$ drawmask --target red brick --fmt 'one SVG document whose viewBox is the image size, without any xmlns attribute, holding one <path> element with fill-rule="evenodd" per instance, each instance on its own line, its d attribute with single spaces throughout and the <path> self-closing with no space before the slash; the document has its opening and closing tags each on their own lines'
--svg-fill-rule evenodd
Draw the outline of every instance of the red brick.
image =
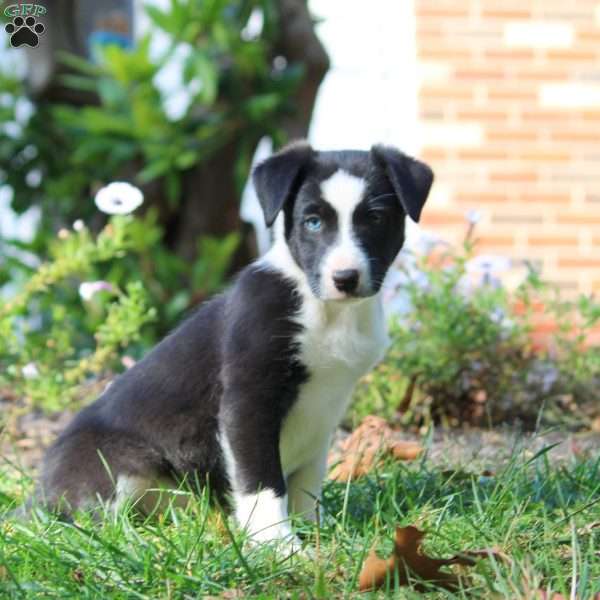
<svg viewBox="0 0 600 600">
<path fill-rule="evenodd" d="M 484 249 L 495 248 L 507 248 L 511 247 L 515 245 L 515 240 L 514 236 L 502 236 L 484 235 L 477 238 L 477 243 L 476 248 L 480 251 Z"/>
<path fill-rule="evenodd" d="M 535 150 L 536 151 L 525 152 L 520 154 L 520 160 L 531 161 L 542 163 L 562 161 L 569 161 L 573 155 L 567 152 L 551 151 Z"/>
<path fill-rule="evenodd" d="M 569 236 L 547 235 L 545 236 L 529 236 L 528 243 L 534 246 L 546 246 L 550 247 L 563 246 L 577 246 L 579 241 L 576 236 Z"/>
<path fill-rule="evenodd" d="M 491 181 L 496 182 L 531 182 L 536 181 L 538 177 L 537 173 L 530 171 L 524 171 L 510 172 L 492 172 L 489 177 Z"/>
<path fill-rule="evenodd" d="M 589 61 L 595 61 L 598 57 L 598 53 L 593 51 L 586 50 L 568 49 L 560 50 L 556 49 L 547 51 L 547 57 L 552 61 L 557 61 L 555 60 L 580 62 Z"/>
<path fill-rule="evenodd" d="M 577 41 L 588 42 L 592 44 L 596 44 L 600 43 L 600 29 L 596 29 L 584 30 L 581 29 L 577 31 Z"/>
<path fill-rule="evenodd" d="M 449 154 L 446 150 L 439 148 L 428 147 L 423 149 L 420 153 L 421 158 L 425 161 L 436 161 L 445 160 L 449 158 Z"/>
<path fill-rule="evenodd" d="M 581 214 L 563 213 L 559 213 L 556 217 L 556 222 L 561 224 L 570 225 L 600 225 L 600 215 Z"/>
<path fill-rule="evenodd" d="M 569 110 L 559 110 L 539 109 L 537 110 L 526 110 L 521 113 L 521 117 L 523 121 L 560 121 L 564 122 L 569 115 Z"/>
<path fill-rule="evenodd" d="M 571 199 L 568 194 L 548 193 L 524 193 L 519 195 L 519 200 L 528 203 L 537 203 L 567 205 Z"/>
<path fill-rule="evenodd" d="M 486 136 L 489 141 L 516 141 L 520 142 L 525 141 L 532 141 L 537 139 L 538 135 L 537 130 L 526 130 L 522 129 L 516 130 L 507 129 L 495 130 L 486 130 Z"/>
<path fill-rule="evenodd" d="M 469 50 L 453 48 L 455 49 L 436 48 L 423 48 L 418 50 L 418 57 L 425 60 L 458 61 L 463 61 L 471 56 L 472 54 Z"/>
<path fill-rule="evenodd" d="M 526 100 L 533 101 L 537 99 L 539 93 L 534 89 L 524 89 L 522 85 L 521 87 L 504 89 L 502 88 L 493 88 L 487 91 L 487 96 L 489 100 Z"/>
<path fill-rule="evenodd" d="M 504 151 L 489 149 L 481 148 L 483 149 L 463 150 L 458 151 L 458 158 L 466 160 L 502 160 L 507 158 L 508 154 Z"/>
<path fill-rule="evenodd" d="M 544 81 L 565 80 L 569 78 L 570 72 L 568 68 L 542 67 L 535 68 L 526 68 L 520 69 L 510 74 L 517 79 Z"/>
<path fill-rule="evenodd" d="M 507 202 L 508 198 L 505 194 L 488 192 L 475 193 L 467 192 L 457 192 L 455 195 L 455 199 L 459 202 L 467 204 L 482 203 L 488 204 L 489 203 L 503 203 Z"/>
<path fill-rule="evenodd" d="M 455 77 L 460 80 L 479 80 L 502 79 L 504 76 L 504 72 L 500 69 L 489 69 L 473 67 L 474 68 L 462 67 L 464 68 L 457 69 L 455 73 Z"/>
<path fill-rule="evenodd" d="M 465 109 L 457 111 L 457 115 L 458 119 L 471 121 L 475 120 L 492 121 L 506 120 L 508 114 L 504 111 L 496 111 L 485 109 Z"/>
<path fill-rule="evenodd" d="M 416 10 L 417 18 L 425 19 L 429 20 L 443 18 L 463 18 L 468 16 L 469 12 L 467 8 L 462 8 L 446 6 L 419 6 L 419 3 L 417 2 Z"/>
<path fill-rule="evenodd" d="M 544 216 L 541 214 L 526 214 L 513 208 L 517 212 L 511 213 L 507 213 L 504 211 L 497 210 L 492 216 L 492 223 L 498 225 L 532 226 L 544 223 Z"/>
<path fill-rule="evenodd" d="M 580 111 L 578 116 L 582 118 L 583 120 L 588 121 L 600 121 L 600 110 L 599 110 L 589 109 L 591 110 L 586 110 Z"/>
<path fill-rule="evenodd" d="M 600 133 L 597 131 L 588 131 L 564 130 L 562 131 L 555 131 L 551 133 L 552 139 L 559 141 L 577 142 L 584 141 L 596 142 L 597 143 L 600 138 Z"/>
<path fill-rule="evenodd" d="M 515 60 L 519 61 L 528 60 L 533 60 L 534 56 L 533 50 L 529 49 L 522 49 L 500 49 L 486 50 L 484 53 L 485 59 L 493 61 L 500 61 Z"/>
<path fill-rule="evenodd" d="M 485 10 L 485 8 L 482 12 L 482 17 L 485 19 L 525 19 L 531 17 L 531 11 L 524 9 L 491 9 Z"/>
<path fill-rule="evenodd" d="M 558 258 L 558 264 L 559 268 L 593 268 L 595 269 L 600 268 L 600 258 Z"/>
<path fill-rule="evenodd" d="M 461 213 L 459 214 L 452 212 L 435 210 L 426 208 L 422 217 L 422 225 L 445 225 L 466 224 L 465 216 Z"/>
</svg>

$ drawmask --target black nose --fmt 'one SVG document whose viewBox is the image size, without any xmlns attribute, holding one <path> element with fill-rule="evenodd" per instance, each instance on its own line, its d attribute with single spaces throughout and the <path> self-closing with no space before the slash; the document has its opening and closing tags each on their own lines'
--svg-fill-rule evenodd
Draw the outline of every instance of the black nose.
<svg viewBox="0 0 600 600">
<path fill-rule="evenodd" d="M 343 270 L 338 270 L 334 271 L 332 277 L 337 290 L 347 293 L 353 292 L 357 287 L 359 279 L 359 271 L 354 269 L 345 269 Z"/>
</svg>

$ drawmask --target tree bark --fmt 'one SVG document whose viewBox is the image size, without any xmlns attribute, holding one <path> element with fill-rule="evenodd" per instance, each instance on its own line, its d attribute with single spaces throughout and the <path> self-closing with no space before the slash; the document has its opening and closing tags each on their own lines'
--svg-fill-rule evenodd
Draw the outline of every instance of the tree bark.
<svg viewBox="0 0 600 600">
<path fill-rule="evenodd" d="M 284 56 L 289 63 L 298 62 L 304 64 L 305 74 L 300 87 L 295 96 L 296 111 L 284 121 L 283 126 L 290 140 L 301 138 L 307 135 L 318 90 L 330 66 L 329 58 L 314 29 L 314 22 L 309 12 L 306 0 L 279 0 L 279 40 L 276 46 L 277 54 Z"/>
</svg>

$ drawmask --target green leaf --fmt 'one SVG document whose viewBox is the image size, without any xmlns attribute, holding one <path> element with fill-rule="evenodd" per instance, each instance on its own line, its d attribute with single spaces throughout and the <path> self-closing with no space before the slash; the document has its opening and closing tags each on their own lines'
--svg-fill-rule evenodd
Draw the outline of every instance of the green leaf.
<svg viewBox="0 0 600 600">
<path fill-rule="evenodd" d="M 179 169 L 184 170 L 188 169 L 198 162 L 199 158 L 198 153 L 195 151 L 190 150 L 184 152 L 177 156 L 175 160 L 175 164 Z"/>
<path fill-rule="evenodd" d="M 138 173 L 137 178 L 140 183 L 147 183 L 167 173 L 171 167 L 171 162 L 167 159 L 158 159 L 152 162 L 151 162 L 143 169 Z"/>
<path fill-rule="evenodd" d="M 200 79 L 201 87 L 197 95 L 198 100 L 206 106 L 210 106 L 216 101 L 218 90 L 218 80 L 219 76 L 218 71 L 214 63 L 204 54 L 200 52 L 195 52 L 188 57 L 184 66 L 184 80 L 188 83 L 195 79 Z"/>
</svg>

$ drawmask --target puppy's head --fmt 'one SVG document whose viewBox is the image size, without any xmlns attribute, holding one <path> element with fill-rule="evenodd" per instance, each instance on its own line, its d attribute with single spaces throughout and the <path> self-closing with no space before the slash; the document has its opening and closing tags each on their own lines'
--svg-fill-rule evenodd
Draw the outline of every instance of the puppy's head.
<svg viewBox="0 0 600 600">
<path fill-rule="evenodd" d="M 371 296 L 379 291 L 386 273 L 403 244 L 406 214 L 417 222 L 433 181 L 433 173 L 429 167 L 391 147 L 375 146 L 369 151 L 342 151 L 320 152 L 313 150 L 307 143 L 299 142 L 285 148 L 256 167 L 253 177 L 267 226 L 271 226 L 279 215 L 282 222 L 284 239 L 293 258 L 306 275 L 313 293 L 322 300 L 341 300 Z"/>
</svg>

